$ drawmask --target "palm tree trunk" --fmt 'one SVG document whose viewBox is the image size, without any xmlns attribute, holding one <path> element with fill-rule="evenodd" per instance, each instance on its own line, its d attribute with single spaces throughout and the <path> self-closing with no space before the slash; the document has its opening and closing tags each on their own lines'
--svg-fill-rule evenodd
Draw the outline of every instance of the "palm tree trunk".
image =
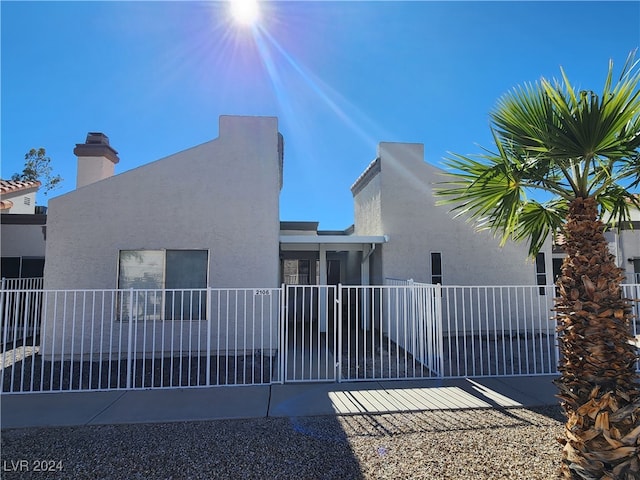
<svg viewBox="0 0 640 480">
<path fill-rule="evenodd" d="M 563 408 L 567 417 L 561 472 L 565 479 L 640 479 L 640 387 L 637 382 L 636 368 L 637 352 L 632 340 L 630 328 L 631 315 L 631 301 L 622 297 L 621 284 L 624 278 L 623 270 L 616 266 L 604 236 L 604 225 L 598 218 L 597 204 L 593 198 L 578 198 L 571 203 L 565 229 L 567 255 L 562 266 L 562 274 L 558 281 L 559 293 L 556 303 L 560 352 L 559 370 L 561 375 L 557 381 Z"/>
</svg>

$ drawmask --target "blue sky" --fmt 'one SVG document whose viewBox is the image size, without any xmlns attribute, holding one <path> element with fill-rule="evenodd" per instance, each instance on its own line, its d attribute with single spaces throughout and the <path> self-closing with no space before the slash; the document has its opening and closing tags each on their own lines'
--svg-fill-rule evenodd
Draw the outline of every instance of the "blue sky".
<svg viewBox="0 0 640 480">
<path fill-rule="evenodd" d="M 5 179 L 22 169 L 24 155 L 31 147 L 45 147 L 64 180 L 63 187 L 48 194 L 50 198 L 75 188 L 76 160 L 71 150 L 91 131 L 105 132 L 121 158 L 116 174 L 216 138 L 219 116 L 225 114 L 277 116 L 285 142 L 285 168 L 281 204 L 281 220 L 317 220 L 321 229 L 342 229 L 354 222 L 350 186 L 376 155 L 376 144 L 381 141 L 416 142 L 425 144 L 425 161 L 439 166 L 448 152 L 479 153 L 479 145 L 491 146 L 488 115 L 499 97 L 518 84 L 559 75 L 562 66 L 576 86 L 601 91 L 610 58 L 621 68 L 629 52 L 640 46 L 640 2 L 324 2 L 262 2 L 262 21 L 255 35 L 231 22 L 226 2 L 1 2 L 1 176 Z M 185 181 L 199 172 L 184 170 Z M 40 205 L 48 200 L 39 194 Z"/>
</svg>

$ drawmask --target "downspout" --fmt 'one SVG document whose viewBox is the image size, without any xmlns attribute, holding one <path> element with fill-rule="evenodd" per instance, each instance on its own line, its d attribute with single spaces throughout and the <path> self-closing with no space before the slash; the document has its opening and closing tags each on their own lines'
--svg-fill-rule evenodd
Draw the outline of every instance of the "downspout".
<svg viewBox="0 0 640 480">
<path fill-rule="evenodd" d="M 376 244 L 372 242 L 370 251 L 364 256 L 361 262 L 361 264 L 363 264 L 367 261 L 374 251 L 376 247 Z"/>
</svg>

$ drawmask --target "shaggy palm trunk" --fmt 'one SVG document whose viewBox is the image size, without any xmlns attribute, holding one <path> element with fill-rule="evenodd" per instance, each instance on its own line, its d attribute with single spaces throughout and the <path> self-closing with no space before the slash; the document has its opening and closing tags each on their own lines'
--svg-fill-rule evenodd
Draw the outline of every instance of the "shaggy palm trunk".
<svg viewBox="0 0 640 480">
<path fill-rule="evenodd" d="M 559 297 L 556 302 L 560 351 L 559 369 L 561 376 L 557 381 L 563 408 L 567 417 L 561 471 L 565 479 L 640 479 L 640 392 L 635 371 L 636 351 L 630 332 L 631 302 L 622 297 L 621 284 L 624 278 L 622 270 L 616 266 L 603 234 L 604 226 L 597 218 L 597 204 L 592 198 L 578 198 L 571 203 L 565 232 L 567 256 L 563 263 L 562 274 L 558 281 Z"/>
</svg>

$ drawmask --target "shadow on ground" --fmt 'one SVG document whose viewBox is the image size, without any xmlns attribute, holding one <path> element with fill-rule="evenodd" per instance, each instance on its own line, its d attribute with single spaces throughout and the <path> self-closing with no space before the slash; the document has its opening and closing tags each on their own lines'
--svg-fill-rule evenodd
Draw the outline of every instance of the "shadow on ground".
<svg viewBox="0 0 640 480">
<path fill-rule="evenodd" d="M 286 418 L 224 421 L 53 428 L 16 429 L 2 432 L 2 460 L 7 462 L 25 460 L 31 465 L 38 459 L 51 459 L 61 463 L 64 470 L 45 474 L 31 471 L 15 472 L 3 471 L 3 479 L 47 478 L 102 479 L 174 478 L 207 479 L 219 478 L 240 479 L 292 478 L 305 479 L 339 478 L 348 479 L 362 478 L 359 463 L 352 453 L 348 439 L 336 417 L 319 417 L 295 423 Z"/>
</svg>

